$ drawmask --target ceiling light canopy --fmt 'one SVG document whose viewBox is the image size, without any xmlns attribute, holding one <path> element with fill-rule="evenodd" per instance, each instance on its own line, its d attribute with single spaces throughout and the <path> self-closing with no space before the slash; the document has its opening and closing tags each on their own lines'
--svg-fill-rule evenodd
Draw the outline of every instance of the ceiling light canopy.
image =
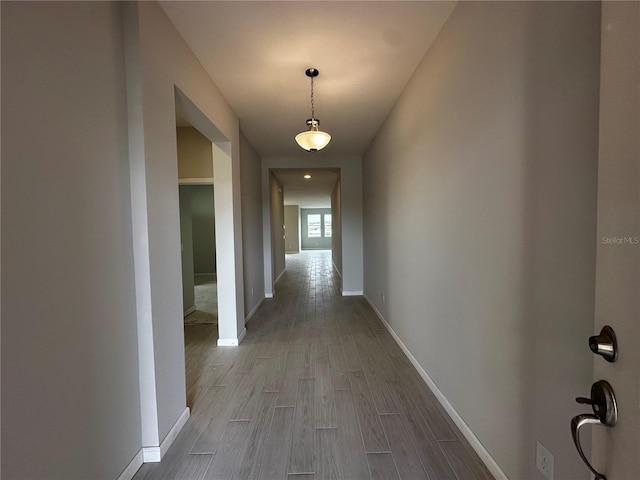
<svg viewBox="0 0 640 480">
<path fill-rule="evenodd" d="M 314 152 L 322 149 L 327 146 L 332 137 L 327 133 L 319 130 L 319 125 L 320 121 L 315 117 L 314 106 L 314 78 L 318 76 L 319 72 L 316 68 L 308 68 L 305 73 L 307 76 L 311 78 L 311 118 L 306 121 L 306 123 L 309 129 L 296 135 L 295 139 L 299 146 L 307 151 Z"/>
</svg>

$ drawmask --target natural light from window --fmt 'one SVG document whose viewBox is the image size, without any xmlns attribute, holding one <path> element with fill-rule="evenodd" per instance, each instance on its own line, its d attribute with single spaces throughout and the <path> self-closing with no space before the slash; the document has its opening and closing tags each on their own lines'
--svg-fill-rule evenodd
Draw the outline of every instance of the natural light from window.
<svg viewBox="0 0 640 480">
<path fill-rule="evenodd" d="M 308 234 L 308 238 L 321 238 L 321 214 L 309 214 L 307 217 Z"/>
<path fill-rule="evenodd" d="M 331 214 L 324 214 L 324 237 L 331 237 L 332 235 L 332 219 Z"/>
</svg>

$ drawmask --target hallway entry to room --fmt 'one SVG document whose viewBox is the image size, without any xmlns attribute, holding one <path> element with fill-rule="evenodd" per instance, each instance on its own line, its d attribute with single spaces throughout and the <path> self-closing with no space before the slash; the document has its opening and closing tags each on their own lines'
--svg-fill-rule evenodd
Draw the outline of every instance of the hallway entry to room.
<svg viewBox="0 0 640 480">
<path fill-rule="evenodd" d="M 143 465 L 134 479 L 259 479 L 302 480 L 331 478 L 348 480 L 381 479 L 491 479 L 491 475 L 451 421 L 392 337 L 362 297 L 341 297 L 339 276 L 335 274 L 329 251 L 306 251 L 286 257 L 286 269 L 278 284 L 276 297 L 265 300 L 247 326 L 248 334 L 239 347 L 215 347 L 216 328 L 210 325 L 185 326 L 188 400 L 192 408 L 191 417 L 162 461 Z"/>
<path fill-rule="evenodd" d="M 183 119 L 178 118 L 176 132 L 179 196 L 183 302 L 184 325 L 203 324 L 217 324 L 218 310 L 216 251 L 214 185 L 213 172 L 213 144 Z"/>
</svg>

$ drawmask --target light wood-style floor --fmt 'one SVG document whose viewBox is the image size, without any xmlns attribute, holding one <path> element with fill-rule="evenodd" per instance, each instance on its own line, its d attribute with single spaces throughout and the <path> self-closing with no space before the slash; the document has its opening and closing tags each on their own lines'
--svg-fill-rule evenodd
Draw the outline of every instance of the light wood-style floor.
<svg viewBox="0 0 640 480">
<path fill-rule="evenodd" d="M 492 479 L 491 475 L 467 443 L 393 339 L 362 297 L 340 297 L 339 278 L 334 274 L 329 251 L 287 255 L 287 269 L 277 286 L 275 298 L 266 300 L 249 323 L 247 336 L 239 347 L 215 347 L 217 333 L 215 325 L 185 326 L 188 405 L 192 408 L 191 418 L 161 463 L 143 465 L 134 480 L 161 479 L 199 480 L 204 479 L 353 480 L 378 479 L 435 480 Z"/>
</svg>

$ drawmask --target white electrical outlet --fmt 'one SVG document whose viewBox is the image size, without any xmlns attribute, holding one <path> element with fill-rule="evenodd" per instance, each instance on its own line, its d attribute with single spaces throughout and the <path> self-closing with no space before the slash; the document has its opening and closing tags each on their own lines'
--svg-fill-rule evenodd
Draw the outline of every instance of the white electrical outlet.
<svg viewBox="0 0 640 480">
<path fill-rule="evenodd" d="M 385 302 L 385 296 L 383 292 L 381 295 L 381 300 L 384 305 Z"/>
<path fill-rule="evenodd" d="M 536 447 L 536 466 L 539 471 L 549 480 L 554 480 L 554 458 L 550 451 L 545 447 L 537 440 Z"/>
</svg>

